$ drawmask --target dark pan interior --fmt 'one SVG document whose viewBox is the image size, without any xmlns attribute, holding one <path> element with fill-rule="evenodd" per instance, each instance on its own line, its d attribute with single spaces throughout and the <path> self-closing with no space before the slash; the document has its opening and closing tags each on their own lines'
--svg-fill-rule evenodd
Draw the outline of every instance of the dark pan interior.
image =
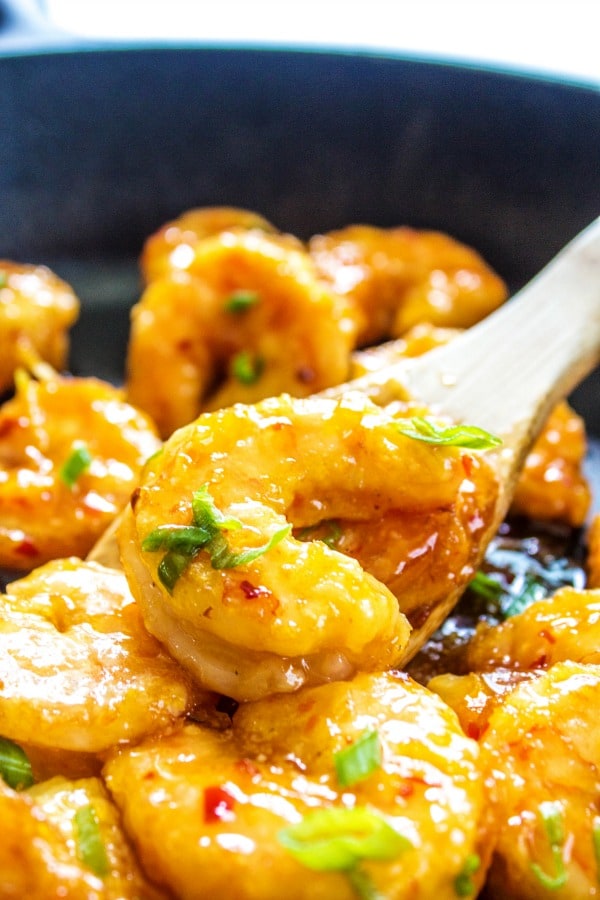
<svg viewBox="0 0 600 900">
<path fill-rule="evenodd" d="M 229 204 L 256 209 L 282 228 L 303 236 L 358 221 L 385 226 L 403 224 L 444 230 L 476 247 L 515 289 L 532 277 L 561 247 L 600 212 L 600 92 L 576 84 L 432 62 L 338 53 L 237 49 L 163 49 L 31 52 L 0 57 L 0 257 L 48 264 L 73 284 L 83 302 L 82 317 L 74 332 L 72 370 L 121 380 L 130 306 L 139 294 L 136 260 L 145 237 L 163 222 L 194 205 Z M 571 398 L 593 433 L 600 434 L 600 395 L 597 372 Z"/>
</svg>

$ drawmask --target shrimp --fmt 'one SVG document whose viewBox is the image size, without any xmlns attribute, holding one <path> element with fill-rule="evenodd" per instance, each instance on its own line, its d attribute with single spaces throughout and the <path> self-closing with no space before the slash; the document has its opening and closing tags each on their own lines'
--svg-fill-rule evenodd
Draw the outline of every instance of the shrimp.
<svg viewBox="0 0 600 900">
<path fill-rule="evenodd" d="M 517 897 L 527 900 L 551 896 L 571 900 L 598 896 L 600 823 L 600 729 L 596 718 L 600 698 L 600 665 L 559 662 L 538 677 L 520 684 L 492 712 L 480 742 L 483 764 L 495 779 L 495 797 L 492 807 L 499 829 L 485 895 L 494 898 Z"/>
<path fill-rule="evenodd" d="M 251 402 L 284 392 L 303 397 L 348 379 L 354 327 L 346 302 L 334 295 L 318 278 L 310 257 L 302 250 L 256 231 L 220 233 L 197 243 L 188 268 L 152 282 L 133 309 L 127 357 L 127 392 L 130 402 L 152 415 L 164 437 L 196 418 L 200 411 L 228 406 L 234 402 Z"/>
<path fill-rule="evenodd" d="M 442 327 L 469 327 L 490 313 L 505 301 L 508 295 L 505 284 L 474 250 L 442 233 L 430 231 L 419 231 L 404 227 L 385 229 L 363 225 L 352 225 L 340 230 L 312 237 L 308 249 L 321 275 L 339 295 L 348 298 L 355 307 L 361 324 L 357 333 L 357 345 L 364 346 L 392 337 L 399 337 L 415 325 L 425 322 Z"/>
<path fill-rule="evenodd" d="M 0 527 L 0 565 L 11 569 L 28 570 L 51 559 L 72 555 L 84 556 L 127 502 L 136 484 L 143 462 L 161 446 L 155 427 L 148 417 L 125 402 L 121 391 L 109 384 L 92 378 L 63 377 L 37 362 L 33 366 L 37 379 L 22 371 L 18 373 L 15 396 L 0 407 L 0 506 L 3 512 Z"/>
<path fill-rule="evenodd" d="M 573 527 L 580 527 L 584 524 L 591 505 L 591 490 L 583 470 L 587 449 L 585 422 L 564 400 L 554 408 L 543 429 L 527 457 L 517 485 L 511 506 L 512 514 L 523 514 L 530 517 L 548 521 L 552 520 L 564 522 Z"/>
<path fill-rule="evenodd" d="M 257 230 L 266 234 L 277 234 L 277 229 L 269 221 L 255 212 L 235 207 L 204 207 L 187 210 L 176 219 L 165 224 L 154 233 L 145 241 L 140 260 L 140 267 L 143 279 L 147 283 L 159 279 L 175 270 L 187 268 L 193 258 L 195 246 L 202 240 L 225 231 L 243 232 L 249 230 Z"/>
<path fill-rule="evenodd" d="M 332 683 L 243 705 L 233 716 L 233 728 L 221 734 L 192 724 L 111 754 L 103 771 L 108 787 L 123 816 L 124 826 L 148 875 L 183 900 L 233 898 L 240 900 L 320 898 L 384 897 L 399 900 L 417 897 L 455 898 L 475 894 L 482 883 L 489 857 L 486 787 L 480 772 L 477 745 L 463 735 L 451 710 L 434 695 L 402 674 L 361 675 L 348 682 Z M 358 744 L 369 745 L 366 767 L 351 777 L 343 762 L 358 752 Z"/>
<path fill-rule="evenodd" d="M 69 345 L 68 330 L 75 322 L 79 313 L 79 301 L 70 286 L 44 266 L 24 265 L 0 259 L 0 394 L 12 387 L 14 371 L 20 365 L 19 348 L 23 346 L 30 348 L 56 369 L 62 369 L 66 363 Z"/>
<path fill-rule="evenodd" d="M 533 603 L 522 612 L 495 626 L 480 624 L 465 649 L 461 665 L 467 671 L 490 671 L 499 667 L 522 670 L 547 668 L 557 662 L 567 660 L 600 664 L 600 590 L 579 590 L 569 587 L 564 587 L 550 597 Z"/>
<path fill-rule="evenodd" d="M 563 522 L 572 527 L 580 527 L 584 524 L 591 505 L 591 490 L 584 469 L 587 450 L 587 440 L 584 420 L 563 400 L 552 411 L 526 458 L 518 479 L 510 510 L 512 515 L 524 515 L 537 520 Z M 352 357 L 352 378 L 376 371 L 395 362 L 398 358 L 419 356 L 450 341 L 461 333 L 461 329 L 437 328 L 427 324 L 421 324 L 411 329 L 400 339 L 375 347 L 355 352 Z"/>
<path fill-rule="evenodd" d="M 295 399 L 284 396 L 202 415 L 196 422 L 177 431 L 146 467 L 130 510 L 125 514 L 119 537 L 124 568 L 149 630 L 206 686 L 239 700 L 256 699 L 272 692 L 295 690 L 303 684 L 351 676 L 354 671 L 383 669 L 399 663 L 407 651 L 410 627 L 393 591 L 334 545 L 339 536 L 387 577 L 395 589 L 406 588 L 411 617 L 426 619 L 432 607 L 423 605 L 423 596 L 446 595 L 473 577 L 475 551 L 484 538 L 495 504 L 497 484 L 489 466 L 458 448 L 427 445 L 401 433 L 401 421 L 359 395 L 348 395 L 342 402 L 323 398 Z M 218 533 L 204 551 L 197 542 L 204 526 Z"/>
<path fill-rule="evenodd" d="M 147 881 L 125 839 L 119 821 L 118 813 L 100 780 L 96 778 L 74 781 L 56 778 L 20 792 L 12 790 L 0 780 L 0 809 L 2 814 L 3 838 L 0 847 L 0 897 L 33 900 L 49 900 L 61 898 L 68 900 L 159 900 L 166 896 Z"/>
<path fill-rule="evenodd" d="M 6 595 L 1 597 L 0 640 L 0 734 L 18 743 L 80 753 L 98 753 L 120 742 L 135 741 L 145 734 L 164 727 L 193 708 L 201 697 L 186 673 L 147 632 L 122 573 L 74 558 L 52 561 L 19 580 L 8 585 Z"/>
<path fill-rule="evenodd" d="M 590 588 L 600 588 L 600 515 L 596 514 L 593 518 L 590 524 L 587 535 L 587 545 L 588 553 L 586 567 L 587 567 L 588 579 L 587 583 Z"/>
</svg>

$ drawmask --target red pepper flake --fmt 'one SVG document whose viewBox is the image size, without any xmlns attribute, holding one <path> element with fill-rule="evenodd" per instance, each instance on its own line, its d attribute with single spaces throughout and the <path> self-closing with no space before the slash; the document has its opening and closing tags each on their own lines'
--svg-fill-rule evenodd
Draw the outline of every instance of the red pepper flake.
<svg viewBox="0 0 600 900">
<path fill-rule="evenodd" d="M 213 824 L 219 822 L 229 822 L 235 820 L 234 808 L 235 800 L 223 787 L 217 786 L 208 786 L 204 791 L 204 821 L 208 824 Z"/>
<path fill-rule="evenodd" d="M 253 778 L 259 775 L 259 770 L 252 760 L 246 758 L 242 758 L 237 760 L 235 764 L 236 769 L 242 774 L 247 775 L 251 778 Z"/>
<path fill-rule="evenodd" d="M 255 599 L 261 596 L 264 596 L 270 593 L 267 589 L 261 586 L 256 586 L 246 580 L 242 580 L 240 584 L 241 589 L 247 599 Z"/>
<path fill-rule="evenodd" d="M 15 552 L 20 555 L 29 558 L 33 558 L 39 556 L 39 551 L 35 543 L 30 538 L 26 537 L 19 543 L 15 549 Z"/>
<path fill-rule="evenodd" d="M 473 470 L 473 457 L 467 455 L 463 455 L 461 459 L 464 471 L 466 475 L 470 478 L 472 474 Z"/>
<path fill-rule="evenodd" d="M 541 629 L 538 635 L 543 639 L 547 641 L 551 644 L 556 644 L 556 636 L 550 631 L 546 629 Z"/>
</svg>

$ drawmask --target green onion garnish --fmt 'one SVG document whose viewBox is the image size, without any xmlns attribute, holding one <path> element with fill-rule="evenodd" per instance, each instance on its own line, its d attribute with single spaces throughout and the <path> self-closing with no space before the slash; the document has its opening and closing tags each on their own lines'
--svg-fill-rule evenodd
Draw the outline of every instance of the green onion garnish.
<svg viewBox="0 0 600 900">
<path fill-rule="evenodd" d="M 320 871 L 338 871 L 347 872 L 355 869 L 357 864 L 365 860 L 389 861 L 396 858 L 411 845 L 407 838 L 396 831 L 380 814 L 363 806 L 351 808 L 332 808 L 318 810 L 307 814 L 302 821 L 279 832 L 278 839 L 282 846 L 291 853 L 294 858 L 310 869 Z"/>
<path fill-rule="evenodd" d="M 243 313 L 253 306 L 257 304 L 259 300 L 259 296 L 258 292 L 247 290 L 239 290 L 233 292 L 226 298 L 224 307 L 226 311 L 235 314 Z"/>
<path fill-rule="evenodd" d="M 367 778 L 381 766 L 381 748 L 378 731 L 374 730 L 367 730 L 350 746 L 334 754 L 334 763 L 338 782 L 343 787 L 349 787 Z"/>
<path fill-rule="evenodd" d="M 528 576 L 525 581 L 523 588 L 518 594 L 512 596 L 510 602 L 505 605 L 503 609 L 504 616 L 507 618 L 521 613 L 533 603 L 546 597 L 548 593 L 547 589 L 535 578 Z"/>
<path fill-rule="evenodd" d="M 20 746 L 8 739 L 0 737 L 0 776 L 8 786 L 16 790 L 21 790 L 29 787 L 34 783 L 34 779 L 30 762 L 27 756 Z"/>
<path fill-rule="evenodd" d="M 72 489 L 80 476 L 88 469 L 91 463 L 92 459 L 90 452 L 85 444 L 78 444 L 73 450 L 62 466 L 59 472 L 60 478 L 68 487 Z"/>
<path fill-rule="evenodd" d="M 387 900 L 377 889 L 373 883 L 368 873 L 358 866 L 348 870 L 345 874 L 358 900 Z"/>
<path fill-rule="evenodd" d="M 8 283 L 8 279 L 7 275 L 5 271 L 0 271 L 0 289 L 6 287 Z"/>
<path fill-rule="evenodd" d="M 243 523 L 235 517 L 227 517 L 217 508 L 206 484 L 192 494 L 192 508 L 193 524 L 189 526 L 166 525 L 158 527 L 148 534 L 142 543 L 142 550 L 146 552 L 166 551 L 158 567 L 158 575 L 162 583 L 170 592 L 191 561 L 203 549 L 209 554 L 212 567 L 216 569 L 232 568 L 248 564 L 273 548 L 289 534 L 292 526 L 287 524 L 278 529 L 264 545 L 236 552 L 231 550 L 223 532 L 239 530 L 243 527 Z"/>
<path fill-rule="evenodd" d="M 304 527 L 299 530 L 296 536 L 298 540 L 307 541 L 316 539 L 320 540 L 333 550 L 343 533 L 342 528 L 337 520 L 332 519 L 323 521 L 314 525 Z"/>
<path fill-rule="evenodd" d="M 597 873 L 597 880 L 600 884 L 600 817 L 596 816 L 594 819 L 593 824 L 592 838 L 593 842 L 594 855 L 596 863 Z"/>
<path fill-rule="evenodd" d="M 90 804 L 77 809 L 74 818 L 74 827 L 79 857 L 84 864 L 95 874 L 99 877 L 104 877 L 110 872 L 110 866 L 105 846 L 101 836 L 98 820 L 94 807 Z"/>
<path fill-rule="evenodd" d="M 483 450 L 498 446 L 502 443 L 501 439 L 476 426 L 461 425 L 445 426 L 437 424 L 428 419 L 421 417 L 413 417 L 405 419 L 398 419 L 394 421 L 395 426 L 400 433 L 414 439 L 437 445 L 461 447 L 461 448 Z"/>
<path fill-rule="evenodd" d="M 468 585 L 469 589 L 473 591 L 486 600 L 496 600 L 503 594 L 503 588 L 500 582 L 483 571 L 479 570 Z"/>
<path fill-rule="evenodd" d="M 454 884 L 455 891 L 458 897 L 466 897 L 470 896 L 474 893 L 475 887 L 472 876 L 477 872 L 481 864 L 480 857 L 474 853 L 468 855 L 462 869 L 455 879 Z"/>
<path fill-rule="evenodd" d="M 539 805 L 539 812 L 550 845 L 556 874 L 552 876 L 545 873 L 537 863 L 531 863 L 531 869 L 545 889 L 556 890 L 564 886 L 567 881 L 567 873 L 562 854 L 562 849 L 564 842 L 564 834 L 561 809 L 560 804 L 552 801 L 545 801 Z"/>
<path fill-rule="evenodd" d="M 261 375 L 264 369 L 264 360 L 258 356 L 254 356 L 247 351 L 240 351 L 237 355 L 233 357 L 231 364 L 232 373 L 239 382 L 246 385 L 251 385 L 257 382 Z"/>
</svg>

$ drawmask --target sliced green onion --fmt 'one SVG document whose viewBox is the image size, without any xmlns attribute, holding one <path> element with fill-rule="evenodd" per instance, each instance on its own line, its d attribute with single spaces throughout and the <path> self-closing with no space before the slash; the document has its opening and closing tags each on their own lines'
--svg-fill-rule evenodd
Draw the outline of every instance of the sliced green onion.
<svg viewBox="0 0 600 900">
<path fill-rule="evenodd" d="M 19 745 L 8 739 L 0 737 L 0 776 L 8 786 L 16 790 L 21 790 L 29 787 L 34 783 L 34 779 L 30 762 L 26 754 Z"/>
<path fill-rule="evenodd" d="M 467 897 L 472 895 L 475 889 L 475 885 L 472 877 L 478 870 L 481 864 L 480 856 L 473 853 L 468 856 L 460 872 L 456 877 L 454 883 L 455 891 L 458 897 Z"/>
<path fill-rule="evenodd" d="M 544 586 L 534 578 L 529 575 L 526 580 L 522 590 L 518 594 L 512 595 L 510 601 L 503 608 L 503 613 L 506 618 L 519 614 L 533 603 L 546 597 L 548 592 Z"/>
<path fill-rule="evenodd" d="M 307 814 L 302 821 L 279 832 L 278 840 L 296 859 L 308 868 L 319 871 L 353 871 L 358 863 L 364 860 L 388 861 L 396 858 L 411 845 L 407 838 L 397 832 L 380 814 L 364 807 L 344 808 L 333 808 L 318 810 Z"/>
<path fill-rule="evenodd" d="M 597 875 L 597 880 L 600 884 L 600 817 L 594 817 L 592 836 L 595 861 L 596 861 Z"/>
<path fill-rule="evenodd" d="M 188 566 L 191 560 L 197 554 L 190 552 L 169 551 L 164 556 L 158 566 L 157 571 L 161 582 L 171 593 L 176 583 Z"/>
<path fill-rule="evenodd" d="M 544 872 L 538 863 L 531 863 L 531 869 L 542 885 L 549 890 L 557 890 L 565 885 L 567 881 L 567 872 L 562 854 L 562 849 L 564 842 L 564 835 L 561 805 L 552 801 L 546 801 L 539 805 L 539 812 L 551 849 L 554 866 L 556 875 L 551 876 Z"/>
<path fill-rule="evenodd" d="M 0 289 L 6 287 L 8 283 L 8 279 L 7 275 L 5 271 L 0 271 Z"/>
<path fill-rule="evenodd" d="M 337 520 L 331 519 L 309 526 L 300 529 L 297 533 L 298 540 L 307 541 L 316 539 L 320 540 L 333 550 L 343 533 L 342 527 Z"/>
<path fill-rule="evenodd" d="M 232 373 L 237 380 L 242 384 L 251 385 L 257 382 L 261 375 L 264 369 L 264 361 L 261 357 L 253 355 L 247 351 L 240 351 L 237 355 L 233 357 L 231 364 Z"/>
<path fill-rule="evenodd" d="M 346 874 L 346 876 L 351 885 L 358 900 L 385 900 L 385 898 L 377 889 L 372 880 L 367 872 L 357 866 L 349 870 Z"/>
<path fill-rule="evenodd" d="M 378 731 L 374 730 L 367 730 L 350 746 L 334 754 L 334 763 L 338 782 L 343 787 L 349 787 L 365 779 L 375 772 L 381 766 L 381 748 Z"/>
<path fill-rule="evenodd" d="M 486 600 L 496 600 L 501 596 L 504 591 L 503 587 L 498 580 L 479 570 L 468 585 L 469 589 L 473 591 Z"/>
<path fill-rule="evenodd" d="M 437 424 L 428 419 L 421 417 L 413 417 L 405 419 L 399 419 L 394 421 L 395 426 L 399 432 L 406 436 L 432 444 L 482 450 L 498 446 L 503 442 L 500 438 L 476 426 L 461 425 L 447 426 Z"/>
<path fill-rule="evenodd" d="M 80 476 L 88 469 L 92 461 L 92 458 L 88 448 L 85 444 L 79 444 L 71 453 L 60 469 L 59 474 L 60 478 L 68 487 L 72 489 Z"/>
<path fill-rule="evenodd" d="M 290 533 L 292 526 L 287 524 L 276 531 L 266 543 L 261 546 L 236 553 L 231 551 L 222 533 L 217 533 L 211 540 L 207 548 L 210 555 L 212 567 L 216 569 L 227 569 L 248 564 L 275 547 Z"/>
<path fill-rule="evenodd" d="M 79 857 L 84 864 L 95 874 L 99 877 L 104 877 L 110 872 L 110 866 L 105 846 L 101 836 L 98 820 L 94 807 L 90 804 L 77 810 L 74 817 L 74 827 Z"/>
<path fill-rule="evenodd" d="M 228 530 L 237 530 L 243 526 L 240 520 L 232 516 L 227 517 L 218 509 L 209 491 L 207 484 L 203 484 L 199 490 L 194 492 L 192 496 L 192 509 L 195 526 L 207 529 L 212 535 L 215 530 L 225 529 Z"/>
<path fill-rule="evenodd" d="M 259 300 L 259 296 L 258 292 L 249 290 L 240 290 L 232 292 L 226 299 L 224 308 L 228 312 L 238 314 L 245 312 L 253 306 L 257 304 Z"/>
<path fill-rule="evenodd" d="M 235 517 L 227 517 L 216 506 L 206 484 L 192 494 L 192 510 L 193 524 L 188 526 L 168 525 L 159 526 L 147 535 L 142 542 L 142 551 L 153 552 L 163 549 L 167 551 L 158 565 L 158 576 L 163 585 L 171 592 L 179 579 L 193 558 L 203 549 L 208 552 L 212 567 L 216 569 L 232 568 L 250 563 L 279 544 L 290 533 L 292 525 L 287 524 L 276 531 L 264 545 L 236 552 L 232 551 L 223 532 L 242 529 L 243 523 Z"/>
<path fill-rule="evenodd" d="M 142 550 L 151 552 L 163 549 L 194 553 L 208 542 L 211 537 L 211 533 L 207 528 L 196 526 L 160 526 L 153 530 L 142 542 Z"/>
</svg>

